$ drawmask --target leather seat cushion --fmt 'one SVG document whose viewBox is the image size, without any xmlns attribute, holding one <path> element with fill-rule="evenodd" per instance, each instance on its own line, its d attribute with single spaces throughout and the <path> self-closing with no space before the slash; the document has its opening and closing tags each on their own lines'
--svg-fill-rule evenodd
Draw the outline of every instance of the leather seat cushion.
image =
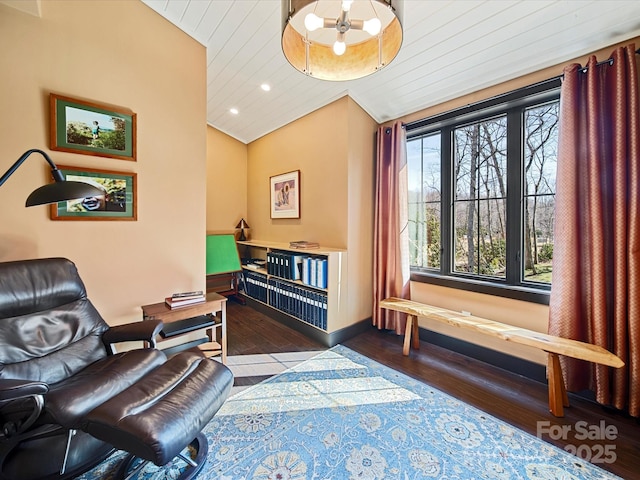
<svg viewBox="0 0 640 480">
<path fill-rule="evenodd" d="M 50 386 L 50 390 L 45 397 L 45 422 L 57 423 L 67 428 L 80 428 L 80 420 L 93 409 L 129 387 L 150 372 L 162 365 L 166 360 L 166 355 L 157 349 L 138 349 L 115 354 L 104 358 L 93 363 L 71 377 Z"/>
<path fill-rule="evenodd" d="M 181 352 L 168 360 L 164 365 L 145 376 L 142 380 L 89 413 L 83 423 L 82 429 L 93 436 L 112 444 L 115 448 L 127 451 L 158 465 L 164 465 L 180 453 L 182 449 L 192 441 L 223 404 L 229 393 L 233 383 L 233 375 L 227 367 L 220 363 L 193 352 Z"/>
</svg>

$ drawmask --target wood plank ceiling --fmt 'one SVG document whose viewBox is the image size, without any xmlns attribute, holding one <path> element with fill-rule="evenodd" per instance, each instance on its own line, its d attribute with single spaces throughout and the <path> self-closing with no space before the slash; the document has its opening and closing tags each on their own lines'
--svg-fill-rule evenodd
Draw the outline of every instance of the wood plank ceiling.
<svg viewBox="0 0 640 480">
<path fill-rule="evenodd" d="M 211 125 L 246 144 L 348 94 L 378 122 L 382 123 L 507 80 L 573 59 L 607 46 L 640 35 L 640 1 L 513 0 L 404 0 L 404 39 L 400 53 L 388 67 L 365 78 L 344 82 L 329 82 L 307 77 L 291 67 L 285 59 L 280 46 L 281 0 L 141 0 L 207 48 L 207 121 Z M 270 84 L 272 90 L 265 92 L 259 87 L 264 83 Z M 235 107 L 239 114 L 229 113 Z"/>
</svg>

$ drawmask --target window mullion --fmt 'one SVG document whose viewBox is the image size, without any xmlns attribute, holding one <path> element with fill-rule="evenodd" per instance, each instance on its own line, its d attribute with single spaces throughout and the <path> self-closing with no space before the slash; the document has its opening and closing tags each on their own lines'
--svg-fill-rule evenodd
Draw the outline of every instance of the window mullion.
<svg viewBox="0 0 640 480">
<path fill-rule="evenodd" d="M 454 190 L 453 167 L 454 161 L 452 143 L 452 129 L 448 127 L 441 129 L 441 190 L 442 194 L 441 203 L 441 264 L 440 269 L 441 273 L 447 275 L 452 272 L 452 261 L 455 247 L 452 223 L 453 194 Z"/>
<path fill-rule="evenodd" d="M 512 285 L 520 285 L 522 281 L 521 263 L 523 227 L 522 216 L 523 208 L 522 204 L 523 164 L 523 110 L 519 108 L 510 110 L 507 114 L 507 200 L 506 213 L 507 217 L 506 262 L 506 283 Z"/>
<path fill-rule="evenodd" d="M 427 238 L 427 235 L 425 231 L 426 227 L 426 217 L 425 188 L 424 181 L 420 181 L 420 196 L 419 198 L 422 206 L 419 220 L 422 222 L 419 230 L 418 238 L 420 242 L 420 245 L 423 245 Z M 424 164 L 425 160 L 424 149 L 424 138 L 422 138 L 420 142 L 420 178 L 424 180 L 424 174 L 425 168 Z M 425 257 L 424 248 L 421 248 L 419 253 L 420 265 L 428 265 L 428 261 Z M 421 234 L 423 238 L 419 238 Z"/>
</svg>

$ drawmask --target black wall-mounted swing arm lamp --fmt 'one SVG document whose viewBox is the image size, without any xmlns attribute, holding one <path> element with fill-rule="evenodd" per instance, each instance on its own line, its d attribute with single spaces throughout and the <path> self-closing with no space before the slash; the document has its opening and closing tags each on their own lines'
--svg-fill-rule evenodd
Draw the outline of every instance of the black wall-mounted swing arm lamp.
<svg viewBox="0 0 640 480">
<path fill-rule="evenodd" d="M 44 151 L 37 149 L 30 149 L 21 156 L 8 170 L 0 179 L 0 186 L 2 186 L 6 181 L 32 153 L 38 153 L 42 155 L 51 167 L 51 172 L 55 182 L 39 187 L 29 195 L 26 201 L 26 207 L 58 202 L 68 200 L 104 195 L 104 192 L 96 187 L 85 182 L 65 180 L 63 175 L 52 160 Z"/>
</svg>

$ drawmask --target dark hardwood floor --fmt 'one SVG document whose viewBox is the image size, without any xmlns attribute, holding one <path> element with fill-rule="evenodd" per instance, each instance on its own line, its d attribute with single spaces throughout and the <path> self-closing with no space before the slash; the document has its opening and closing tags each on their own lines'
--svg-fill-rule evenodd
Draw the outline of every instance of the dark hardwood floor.
<svg viewBox="0 0 640 480">
<path fill-rule="evenodd" d="M 409 357 L 402 356 L 402 337 L 373 328 L 342 343 L 347 347 L 387 366 L 426 383 L 535 436 L 539 434 L 544 440 L 562 448 L 575 448 L 582 457 L 599 458 L 609 462 L 594 462 L 604 469 L 629 480 L 640 479 L 640 424 L 637 420 L 602 407 L 581 397 L 570 395 L 571 407 L 565 409 L 565 418 L 557 418 L 549 413 L 546 385 L 442 348 L 422 342 L 419 351 L 412 351 Z M 228 354 L 234 355 L 314 350 L 327 348 L 322 345 L 247 306 L 243 306 L 231 301 L 228 305 Z M 563 429 L 568 433 L 564 436 L 551 434 L 558 433 Z"/>
</svg>

